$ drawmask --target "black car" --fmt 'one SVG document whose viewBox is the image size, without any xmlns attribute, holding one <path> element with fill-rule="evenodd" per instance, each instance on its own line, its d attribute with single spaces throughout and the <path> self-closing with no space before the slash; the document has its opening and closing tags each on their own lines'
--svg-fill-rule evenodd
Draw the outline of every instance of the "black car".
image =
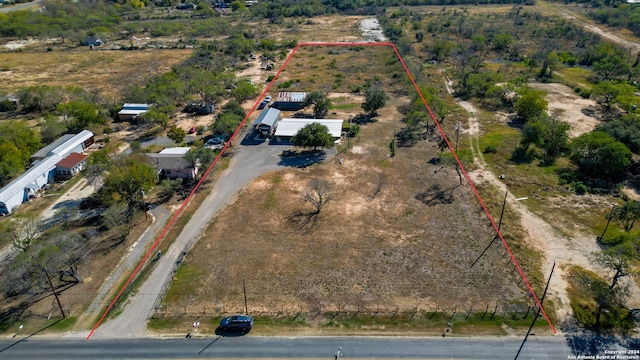
<svg viewBox="0 0 640 360">
<path fill-rule="evenodd" d="M 268 104 L 269 102 L 265 100 L 266 101 L 262 101 L 259 105 L 257 109 L 260 110 L 264 109 Z"/>
<path fill-rule="evenodd" d="M 253 320 L 251 316 L 245 315 L 235 315 L 230 317 L 226 317 L 221 320 L 219 329 L 225 331 L 239 330 L 245 333 L 252 329 L 253 324 Z"/>
</svg>

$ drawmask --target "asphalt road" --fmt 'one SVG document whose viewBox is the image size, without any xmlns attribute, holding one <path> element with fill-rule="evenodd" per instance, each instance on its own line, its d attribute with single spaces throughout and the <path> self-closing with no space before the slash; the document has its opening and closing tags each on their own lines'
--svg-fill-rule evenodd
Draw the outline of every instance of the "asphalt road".
<svg viewBox="0 0 640 360">
<path fill-rule="evenodd" d="M 37 0 L 32 2 L 13 5 L 0 7 L 0 13 L 5 13 L 13 11 L 26 10 L 33 8 L 35 9 L 41 2 L 41 0 Z"/>
<path fill-rule="evenodd" d="M 253 337 L 249 335 L 244 337 L 218 337 L 182 339 L 81 340 L 31 339 L 19 342 L 7 340 L 0 341 L 0 359 L 147 359 L 232 358 L 253 359 L 268 358 L 291 359 L 332 359 L 339 346 L 344 358 L 395 359 L 515 359 L 523 339 L 516 337 L 466 338 L 344 337 Z M 569 359 L 572 352 L 563 336 L 537 338 L 532 335 L 519 354 L 518 359 L 554 360 Z"/>
</svg>

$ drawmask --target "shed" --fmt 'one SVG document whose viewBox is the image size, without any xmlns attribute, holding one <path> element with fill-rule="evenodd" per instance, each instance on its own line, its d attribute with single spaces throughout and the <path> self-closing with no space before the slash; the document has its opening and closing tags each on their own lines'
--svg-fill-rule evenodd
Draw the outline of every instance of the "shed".
<svg viewBox="0 0 640 360">
<path fill-rule="evenodd" d="M 256 120 L 254 121 L 253 126 L 256 130 L 264 136 L 269 137 L 273 135 L 277 127 L 278 120 L 280 119 L 280 115 L 281 111 L 275 108 L 269 108 L 262 111 Z"/>
<path fill-rule="evenodd" d="M 151 106 L 150 104 L 132 103 L 125 103 L 122 108 L 118 113 L 118 119 L 121 121 L 129 121 L 135 119 L 142 114 L 147 112 Z"/>
<path fill-rule="evenodd" d="M 330 135 L 336 139 L 341 137 L 343 120 L 335 119 L 314 119 L 292 118 L 284 118 L 279 123 L 274 135 L 279 138 L 289 138 L 293 136 L 301 129 L 305 126 L 312 123 L 319 123 L 326 126 L 329 130 Z"/>
<path fill-rule="evenodd" d="M 56 177 L 63 178 L 67 179 L 75 176 L 85 168 L 87 161 L 88 155 L 73 152 L 56 164 Z"/>
<path fill-rule="evenodd" d="M 186 153 L 190 151 L 190 147 L 174 147 L 172 148 L 167 148 L 158 153 L 150 153 L 146 155 L 152 160 L 152 164 L 157 171 L 158 177 L 164 177 L 172 179 L 175 178 L 184 178 L 193 179 L 197 176 L 198 167 L 192 167 L 190 163 L 185 158 Z"/>
<path fill-rule="evenodd" d="M 270 106 L 284 111 L 295 111 L 299 110 L 303 108 L 303 104 L 306 98 L 307 94 L 306 92 L 279 92 L 275 100 Z"/>
</svg>

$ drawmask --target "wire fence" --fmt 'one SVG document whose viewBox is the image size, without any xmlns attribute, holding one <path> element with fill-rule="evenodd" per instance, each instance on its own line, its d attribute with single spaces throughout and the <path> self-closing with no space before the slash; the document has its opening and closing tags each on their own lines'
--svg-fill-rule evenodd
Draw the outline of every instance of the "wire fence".
<svg viewBox="0 0 640 360">
<path fill-rule="evenodd" d="M 272 319 L 296 318 L 312 320 L 317 319 L 326 319 L 330 320 L 343 319 L 393 319 L 406 321 L 419 320 L 440 320 L 445 319 L 450 321 L 457 320 L 489 320 L 497 318 L 509 318 L 513 320 L 525 319 L 535 316 L 538 308 L 535 304 L 528 305 L 520 304 L 495 304 L 491 305 L 475 306 L 467 305 L 463 306 L 425 307 L 402 308 L 398 306 L 394 308 L 365 307 L 357 306 L 332 307 L 311 309 L 304 306 L 281 306 L 280 308 L 248 307 L 247 311 L 251 316 Z M 152 315 L 153 318 L 175 317 L 180 318 L 197 318 L 206 317 L 217 318 L 235 314 L 245 314 L 245 306 L 236 304 L 217 304 L 215 305 L 185 305 L 181 306 L 165 305 L 158 307 Z"/>
</svg>

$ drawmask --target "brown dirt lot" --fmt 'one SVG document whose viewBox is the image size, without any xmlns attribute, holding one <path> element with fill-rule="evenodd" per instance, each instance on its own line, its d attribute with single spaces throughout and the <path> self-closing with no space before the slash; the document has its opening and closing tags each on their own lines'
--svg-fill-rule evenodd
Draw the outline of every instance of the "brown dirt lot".
<svg viewBox="0 0 640 360">
<path fill-rule="evenodd" d="M 360 137 L 351 141 L 351 148 L 339 153 L 337 159 L 305 168 L 288 168 L 259 178 L 238 197 L 237 201 L 218 216 L 195 247 L 178 273 L 166 301 L 167 309 L 243 308 L 242 281 L 246 284 L 250 311 L 276 311 L 283 308 L 296 308 L 304 311 L 353 308 L 449 308 L 472 305 L 477 308 L 498 303 L 529 303 L 527 295 L 501 246 L 493 245 L 475 266 L 470 267 L 494 235 L 467 184 L 460 186 L 454 168 L 428 163 L 439 154 L 435 141 L 420 141 L 415 146 L 398 148 L 396 157 L 389 157 L 389 143 L 394 133 L 404 127 L 398 108 L 406 105 L 410 100 L 400 90 L 403 85 L 393 76 L 398 70 L 384 61 L 389 58 L 384 49 L 329 52 L 323 49 L 311 51 L 312 59 L 292 61 L 284 79 L 300 79 L 295 88 L 318 89 L 347 93 L 349 87 L 363 82 L 368 77 L 361 69 L 377 64 L 368 73 L 380 74 L 379 86 L 386 89 L 392 98 L 374 121 L 362 126 Z M 312 208 L 301 198 L 311 179 L 324 179 L 331 184 L 332 199 L 317 217 L 312 215 Z M 316 76 L 334 58 L 338 59 L 336 69 L 328 69 L 323 76 Z M 329 117 L 348 117 L 350 112 L 343 110 L 341 114 Z M 356 104 L 351 110 L 351 116 L 361 111 Z M 348 75 L 335 87 L 339 74 Z"/>
<path fill-rule="evenodd" d="M 193 50 L 185 49 L 164 50 L 160 49 L 129 51 L 90 50 L 82 48 L 77 50 L 62 52 L 0 52 L 0 76 L 5 80 L 0 83 L 0 91 L 11 92 L 21 88 L 37 85 L 64 86 L 77 86 L 87 89 L 99 88 L 106 94 L 113 96 L 120 93 L 127 85 L 141 83 L 148 77 L 166 72 L 174 65 L 182 62 L 190 56 Z"/>
</svg>

